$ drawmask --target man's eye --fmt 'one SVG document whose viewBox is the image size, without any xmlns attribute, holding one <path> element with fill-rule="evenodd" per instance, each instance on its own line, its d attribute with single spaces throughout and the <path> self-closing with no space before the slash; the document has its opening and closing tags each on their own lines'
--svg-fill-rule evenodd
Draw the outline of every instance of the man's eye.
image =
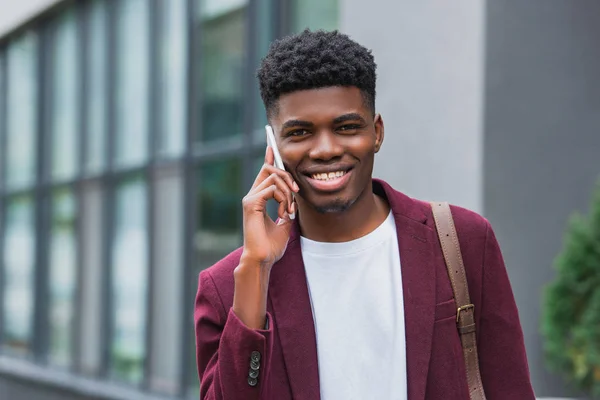
<svg viewBox="0 0 600 400">
<path fill-rule="evenodd" d="M 338 130 L 345 131 L 355 130 L 360 128 L 360 125 L 354 124 L 348 124 L 339 127 Z"/>
<path fill-rule="evenodd" d="M 303 129 L 297 129 L 299 130 L 295 130 L 288 132 L 288 136 L 302 136 L 308 133 L 307 130 Z"/>
</svg>

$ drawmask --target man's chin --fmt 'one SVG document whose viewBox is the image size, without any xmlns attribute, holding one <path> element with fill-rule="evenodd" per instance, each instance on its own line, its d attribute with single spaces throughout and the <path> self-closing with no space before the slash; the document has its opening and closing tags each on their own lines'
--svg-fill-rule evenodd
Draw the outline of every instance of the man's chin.
<svg viewBox="0 0 600 400">
<path fill-rule="evenodd" d="M 314 208 L 318 213 L 325 214 L 342 213 L 348 210 L 354 204 L 355 200 L 342 200 L 340 199 L 333 202 L 327 204 L 313 205 Z"/>
</svg>

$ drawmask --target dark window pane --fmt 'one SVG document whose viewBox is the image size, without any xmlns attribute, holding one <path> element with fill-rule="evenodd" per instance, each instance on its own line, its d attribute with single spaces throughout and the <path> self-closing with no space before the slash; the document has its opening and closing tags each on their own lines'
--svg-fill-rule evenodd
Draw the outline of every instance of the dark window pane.
<svg viewBox="0 0 600 400">
<path fill-rule="evenodd" d="M 35 151 L 36 147 L 36 138 L 37 104 L 38 92 L 37 65 L 38 37 L 32 32 L 28 32 L 9 44 L 8 52 L 7 109 L 7 172 L 7 186 L 16 187 L 30 184 L 35 180 L 36 157 Z"/>
<path fill-rule="evenodd" d="M 253 68 L 254 70 L 258 69 L 261 59 L 267 54 L 269 46 L 275 36 L 273 20 L 277 17 L 274 14 L 274 0 L 258 0 L 258 15 L 256 51 L 258 54 L 257 63 Z M 258 140 L 265 140 L 264 126 L 267 124 L 266 113 L 260 94 L 258 80 L 254 78 L 253 93 L 256 107 L 255 111 L 254 128 L 254 135 L 258 135 Z"/>
<path fill-rule="evenodd" d="M 224 256 L 241 245 L 242 241 L 241 213 L 242 187 L 242 165 L 241 160 L 232 158 L 202 165 L 198 171 L 197 213 L 198 217 L 197 228 L 193 241 L 196 257 L 198 263 L 189 280 L 191 294 L 195 293 L 198 273 L 216 262 Z M 191 393 L 197 393 L 198 387 L 198 381 L 195 352 L 191 351 L 188 355 L 188 370 Z M 195 349 L 194 344 L 190 343 L 188 348 Z M 187 300 L 193 302 L 192 298 Z"/>
<path fill-rule="evenodd" d="M 141 164 L 147 160 L 148 148 L 149 112 L 148 114 L 149 96 L 149 4 L 148 0 L 128 0 L 116 2 L 117 8 L 117 21 L 116 88 L 116 164 L 120 167 L 128 167 Z"/>
<path fill-rule="evenodd" d="M 72 361 L 71 344 L 73 340 L 73 315 L 75 310 L 74 299 L 76 284 L 76 243 L 75 228 L 76 208 L 74 194 L 69 188 L 55 190 L 52 199 L 52 214 L 51 225 L 49 279 L 49 331 L 50 339 L 49 358 L 52 364 L 65 367 L 71 366 Z"/>
<path fill-rule="evenodd" d="M 4 345 L 18 351 L 28 352 L 31 346 L 34 297 L 34 285 L 35 256 L 36 250 L 35 237 L 34 204 L 31 197 L 24 196 L 8 200 L 4 231 L 4 280 L 3 325 Z"/>
<path fill-rule="evenodd" d="M 163 115 L 161 119 L 162 123 L 159 136 L 159 155 L 164 156 L 179 156 L 185 148 L 186 129 L 187 79 L 187 0 L 163 0 L 164 11 L 162 16 L 164 29 L 161 44 L 160 61 L 162 69 L 161 74 L 162 103 L 161 108 Z"/>
<path fill-rule="evenodd" d="M 105 165 L 106 143 L 106 112 L 107 104 L 106 89 L 107 81 L 106 77 L 107 59 L 107 36 L 108 32 L 106 6 L 106 0 L 96 0 L 90 3 L 90 21 L 86 26 L 87 32 L 87 54 L 86 67 L 88 71 L 87 116 L 85 123 L 88 137 L 85 161 L 86 172 L 91 174 L 101 172 Z"/>
<path fill-rule="evenodd" d="M 112 322 L 113 326 L 111 352 L 111 374 L 114 378 L 136 384 L 142 381 L 145 356 L 146 302 L 148 279 L 148 262 L 147 255 L 148 244 L 146 183 L 141 179 L 132 179 L 121 184 L 117 189 L 115 197 L 114 233 L 113 237 L 111 266 L 112 270 Z"/>
<path fill-rule="evenodd" d="M 70 10 L 62 15 L 56 22 L 56 31 L 52 48 L 53 55 L 52 60 L 52 102 L 48 105 L 51 110 L 52 148 L 52 178 L 57 179 L 68 179 L 73 177 L 76 173 L 78 157 L 78 141 L 80 136 L 78 130 L 78 94 L 80 82 L 79 77 L 79 71 L 77 60 L 77 25 L 74 11 Z"/>
<path fill-rule="evenodd" d="M 217 0 L 199 1 L 201 32 L 201 78 L 199 84 L 202 102 L 202 122 L 199 134 L 203 141 L 209 141 L 231 137 L 241 136 L 243 129 L 242 125 L 244 100 L 243 95 L 243 85 L 244 65 L 247 54 L 246 49 L 246 11 L 247 0 L 237 0 L 224 2 Z"/>
</svg>

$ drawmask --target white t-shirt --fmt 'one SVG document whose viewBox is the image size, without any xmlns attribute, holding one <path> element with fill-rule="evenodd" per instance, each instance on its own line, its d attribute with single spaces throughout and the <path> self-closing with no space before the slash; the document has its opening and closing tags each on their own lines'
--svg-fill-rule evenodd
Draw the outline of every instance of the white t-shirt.
<svg viewBox="0 0 600 400">
<path fill-rule="evenodd" d="M 372 232 L 351 242 L 335 243 L 317 242 L 301 237 L 301 246 L 313 311 L 316 332 L 321 400 L 361 400 L 365 399 L 388 400 L 407 400 L 405 329 L 400 261 L 395 222 L 391 212 L 386 220 Z"/>
</svg>

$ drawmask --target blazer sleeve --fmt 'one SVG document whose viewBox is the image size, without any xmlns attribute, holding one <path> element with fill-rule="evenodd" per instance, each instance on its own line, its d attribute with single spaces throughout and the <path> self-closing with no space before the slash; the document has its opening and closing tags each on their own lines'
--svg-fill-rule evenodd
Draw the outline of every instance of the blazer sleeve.
<svg viewBox="0 0 600 400">
<path fill-rule="evenodd" d="M 486 236 L 482 282 L 482 289 L 481 308 L 478 335 L 478 348 L 481 376 L 487 400 L 503 400 L 507 399 L 536 400 L 531 384 L 523 335 L 516 304 L 502 255 L 494 233 L 490 224 L 486 221 Z"/>
<path fill-rule="evenodd" d="M 200 275 L 194 313 L 197 363 L 200 385 L 200 400 L 259 400 L 268 384 L 274 325 L 270 314 L 267 314 L 267 330 L 254 330 L 247 327 L 235 314 L 232 309 L 226 310 L 209 271 L 202 271 Z"/>
</svg>

